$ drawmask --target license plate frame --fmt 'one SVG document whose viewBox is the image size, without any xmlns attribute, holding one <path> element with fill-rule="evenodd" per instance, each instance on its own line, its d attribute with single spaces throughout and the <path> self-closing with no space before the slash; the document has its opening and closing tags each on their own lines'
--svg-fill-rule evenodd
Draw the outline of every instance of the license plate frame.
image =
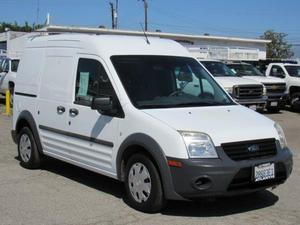
<svg viewBox="0 0 300 225">
<path fill-rule="evenodd" d="M 259 164 L 254 166 L 253 169 L 253 179 L 254 183 L 270 180 L 275 179 L 275 171 L 276 173 L 275 167 L 275 163 L 273 162 L 269 162 L 267 163 Z"/>
<path fill-rule="evenodd" d="M 255 111 L 257 110 L 257 106 L 255 105 L 249 105 L 249 108 Z"/>
<path fill-rule="evenodd" d="M 278 105 L 278 102 L 276 100 L 275 102 L 271 102 L 270 105 L 270 106 L 275 107 L 279 106 Z"/>
</svg>

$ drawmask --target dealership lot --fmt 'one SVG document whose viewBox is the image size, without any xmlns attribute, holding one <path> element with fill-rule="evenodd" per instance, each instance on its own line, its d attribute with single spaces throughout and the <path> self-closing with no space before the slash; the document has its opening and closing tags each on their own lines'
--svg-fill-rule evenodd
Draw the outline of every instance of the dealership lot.
<svg viewBox="0 0 300 225">
<path fill-rule="evenodd" d="M 0 98 L 0 225 L 13 224 L 108 224 L 265 224 L 300 224 L 300 173 L 300 142 L 299 138 L 300 124 L 300 114 L 291 112 L 287 110 L 277 114 L 265 114 L 270 118 L 279 122 L 285 131 L 288 143 L 294 154 L 294 168 L 291 176 L 286 183 L 274 190 L 268 190 L 252 195 L 211 200 L 201 200 L 197 202 L 170 202 L 165 210 L 160 213 L 152 215 L 138 212 L 128 207 L 123 200 L 123 188 L 122 184 L 114 180 L 52 159 L 47 162 L 42 170 L 27 170 L 20 167 L 19 162 L 16 158 L 17 154 L 16 146 L 10 136 L 12 118 L 3 115 L 4 109 L 4 100 Z"/>
</svg>

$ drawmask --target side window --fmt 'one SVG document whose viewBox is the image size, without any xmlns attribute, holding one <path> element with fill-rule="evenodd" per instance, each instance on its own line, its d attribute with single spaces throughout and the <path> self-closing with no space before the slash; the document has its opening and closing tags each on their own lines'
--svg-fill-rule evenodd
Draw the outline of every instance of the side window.
<svg viewBox="0 0 300 225">
<path fill-rule="evenodd" d="M 78 64 L 76 82 L 75 99 L 75 103 L 90 106 L 92 101 L 93 97 L 107 96 L 111 96 L 115 99 L 115 93 L 105 70 L 101 63 L 99 61 L 92 59 L 80 58 Z"/>
<path fill-rule="evenodd" d="M 282 78 L 286 75 L 285 74 L 283 70 L 280 66 L 276 66 L 276 65 L 271 68 L 270 76 L 278 77 Z"/>
<path fill-rule="evenodd" d="M 9 70 L 9 60 L 6 59 L 3 63 L 3 71 L 4 71 L 8 72 Z"/>
<path fill-rule="evenodd" d="M 11 63 L 11 71 L 13 72 L 17 72 L 18 67 L 19 63 L 19 60 L 12 60 Z"/>
</svg>

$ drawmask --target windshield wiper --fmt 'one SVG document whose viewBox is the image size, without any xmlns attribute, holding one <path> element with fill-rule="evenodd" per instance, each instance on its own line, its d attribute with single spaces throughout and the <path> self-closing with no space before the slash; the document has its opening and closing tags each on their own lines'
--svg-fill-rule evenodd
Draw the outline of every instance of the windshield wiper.
<svg viewBox="0 0 300 225">
<path fill-rule="evenodd" d="M 174 104 L 174 106 L 184 106 L 182 107 L 187 106 L 209 106 L 222 105 L 226 105 L 224 104 L 219 102 L 213 101 L 205 101 L 201 102 L 192 102 L 182 103 Z"/>
</svg>

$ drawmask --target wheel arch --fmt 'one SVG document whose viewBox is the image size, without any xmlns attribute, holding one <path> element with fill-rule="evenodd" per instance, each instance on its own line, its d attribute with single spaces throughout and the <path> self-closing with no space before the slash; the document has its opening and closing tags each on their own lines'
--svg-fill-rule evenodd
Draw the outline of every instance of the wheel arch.
<svg viewBox="0 0 300 225">
<path fill-rule="evenodd" d="M 27 126 L 32 132 L 36 142 L 38 149 L 38 150 L 42 155 L 42 147 L 38 132 L 36 124 L 34 118 L 30 112 L 26 110 L 21 112 L 17 120 L 15 129 L 16 137 L 18 137 L 20 132 L 23 127 Z"/>
<path fill-rule="evenodd" d="M 119 149 L 116 160 L 117 177 L 120 181 L 124 181 L 125 175 L 125 169 L 127 160 L 134 154 L 138 152 L 146 154 L 149 158 L 153 160 L 153 162 L 157 168 L 161 178 L 165 197 L 168 199 L 183 199 L 175 191 L 173 187 L 173 183 L 170 170 L 167 161 L 167 159 L 162 149 L 158 143 L 154 139 L 149 136 L 145 134 L 140 133 L 136 133 L 129 136 L 124 140 Z"/>
<path fill-rule="evenodd" d="M 300 86 L 291 86 L 289 89 L 290 96 L 294 93 L 299 92 L 300 94 Z"/>
</svg>

